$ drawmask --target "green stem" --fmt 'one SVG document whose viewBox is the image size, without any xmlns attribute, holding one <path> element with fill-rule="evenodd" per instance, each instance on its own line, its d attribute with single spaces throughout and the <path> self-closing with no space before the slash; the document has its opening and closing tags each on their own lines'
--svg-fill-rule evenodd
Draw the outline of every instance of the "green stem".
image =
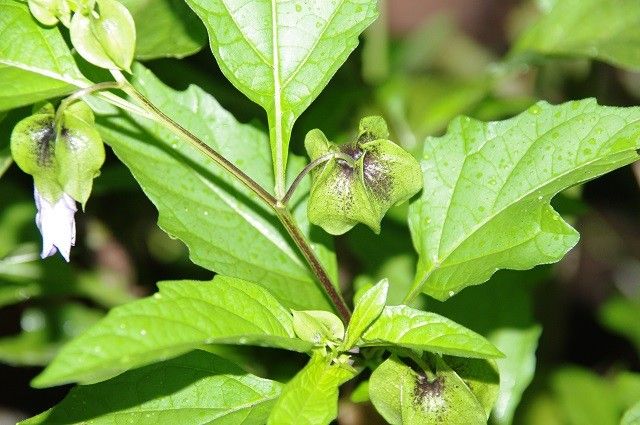
<svg viewBox="0 0 640 425">
<path fill-rule="evenodd" d="M 254 193 L 272 209 L 306 260 L 311 270 L 332 302 L 341 319 L 347 324 L 351 315 L 348 306 L 334 285 L 310 244 L 295 222 L 294 218 L 284 204 L 269 193 L 249 176 L 189 131 L 173 120 L 160 110 L 149 100 L 132 86 L 119 71 L 112 71 L 115 78 L 121 84 L 124 91 L 135 99 L 148 111 L 153 115 L 153 119 L 178 135 L 194 147 L 218 164 Z"/>
<path fill-rule="evenodd" d="M 340 159 L 348 163 L 348 164 L 352 169 L 354 165 L 354 160 L 349 156 L 343 153 L 339 152 L 331 152 L 333 153 L 326 154 L 307 164 L 294 180 L 284 196 L 280 202 L 286 205 L 305 176 L 312 170 L 318 166 L 333 159 Z"/>
<path fill-rule="evenodd" d="M 122 84 L 119 82 L 101 82 L 78 90 L 63 100 L 61 102 L 55 114 L 54 123 L 56 131 L 58 135 L 61 127 L 64 110 L 71 105 L 71 104 L 92 93 L 112 89 L 117 89 L 122 88 Z"/>
</svg>

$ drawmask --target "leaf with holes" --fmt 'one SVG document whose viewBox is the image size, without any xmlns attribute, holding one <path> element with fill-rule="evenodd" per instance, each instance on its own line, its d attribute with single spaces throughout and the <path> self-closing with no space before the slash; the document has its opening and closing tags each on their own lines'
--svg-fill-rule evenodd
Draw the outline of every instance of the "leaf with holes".
<svg viewBox="0 0 640 425">
<path fill-rule="evenodd" d="M 443 301 L 468 286 L 483 283 L 498 269 L 529 269 L 536 265 L 557 262 L 578 242 L 578 233 L 562 219 L 549 203 L 550 199 L 564 189 L 591 179 L 628 164 L 638 159 L 636 151 L 640 146 L 640 108 L 620 108 L 601 106 L 590 99 L 554 106 L 542 101 L 516 117 L 504 121 L 484 123 L 464 117 L 454 120 L 445 136 L 426 140 L 421 162 L 424 179 L 424 189 L 421 197 L 410 206 L 409 221 L 413 241 L 419 255 L 416 277 L 408 299 L 422 291 Z"/>
</svg>

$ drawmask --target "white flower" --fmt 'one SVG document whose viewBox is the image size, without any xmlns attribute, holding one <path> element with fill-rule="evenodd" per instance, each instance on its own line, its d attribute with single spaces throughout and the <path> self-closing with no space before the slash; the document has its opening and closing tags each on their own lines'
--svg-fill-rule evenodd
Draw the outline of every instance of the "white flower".
<svg viewBox="0 0 640 425">
<path fill-rule="evenodd" d="M 40 195 L 37 189 L 34 186 L 34 197 L 37 208 L 36 221 L 37 226 L 43 238 L 43 246 L 41 257 L 44 258 L 54 255 L 58 250 L 68 263 L 69 259 L 71 246 L 75 245 L 76 229 L 74 215 L 77 210 L 75 200 L 65 193 L 62 196 L 54 205 Z"/>
</svg>

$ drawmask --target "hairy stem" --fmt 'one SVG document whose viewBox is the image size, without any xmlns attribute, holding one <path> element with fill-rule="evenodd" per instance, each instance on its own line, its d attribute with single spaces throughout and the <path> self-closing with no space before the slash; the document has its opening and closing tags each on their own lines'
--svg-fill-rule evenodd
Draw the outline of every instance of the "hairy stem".
<svg viewBox="0 0 640 425">
<path fill-rule="evenodd" d="M 112 71 L 118 83 L 122 84 L 122 89 L 140 103 L 143 108 L 152 114 L 154 120 L 168 128 L 215 162 L 232 175 L 255 194 L 272 209 L 306 260 L 311 270 L 332 302 L 341 319 L 347 324 L 351 315 L 349 308 L 339 292 L 333 284 L 322 264 L 313 250 L 310 243 L 298 227 L 293 217 L 285 205 L 269 193 L 259 184 L 203 141 L 176 122 L 160 110 L 156 106 L 129 83 L 119 71 Z"/>
<path fill-rule="evenodd" d="M 335 158 L 340 159 L 348 163 L 350 167 L 354 167 L 354 160 L 349 156 L 340 152 L 331 152 L 333 153 L 326 154 L 307 164 L 294 180 L 284 196 L 281 200 L 281 203 L 286 205 L 291 198 L 299 184 L 308 173 L 318 166 Z"/>
</svg>

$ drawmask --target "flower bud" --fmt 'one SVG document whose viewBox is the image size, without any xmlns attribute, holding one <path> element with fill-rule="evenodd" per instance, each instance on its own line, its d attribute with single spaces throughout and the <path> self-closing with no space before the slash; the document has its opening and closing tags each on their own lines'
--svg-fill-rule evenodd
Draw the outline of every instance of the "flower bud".
<svg viewBox="0 0 640 425">
<path fill-rule="evenodd" d="M 30 11 L 34 18 L 44 25 L 51 26 L 58 24 L 59 19 L 65 26 L 69 26 L 70 22 L 70 15 L 71 11 L 69 5 L 66 0 L 28 0 L 28 6 Z"/>
<path fill-rule="evenodd" d="M 420 166 L 413 156 L 388 139 L 388 129 L 382 117 L 367 117 L 361 120 L 359 134 L 355 142 L 339 146 L 329 142 L 321 131 L 316 129 L 308 133 L 305 142 L 306 149 L 312 161 L 324 155 L 334 152 L 349 156 L 352 163 L 339 158 L 330 160 L 312 172 L 313 181 L 308 208 L 309 220 L 329 233 L 336 235 L 345 233 L 358 223 L 365 223 L 376 233 L 380 233 L 380 222 L 390 207 L 408 200 L 422 188 L 422 175 Z"/>
<path fill-rule="evenodd" d="M 127 8 L 116 0 L 97 0 L 95 10 L 86 15 L 79 12 L 74 14 L 70 28 L 72 44 L 81 56 L 89 62 L 97 66 L 109 69 L 123 69 L 129 71 L 134 56 L 136 36 L 135 25 L 132 17 Z"/>
<path fill-rule="evenodd" d="M 297 311 L 293 310 L 293 327 L 296 334 L 300 339 L 310 342 L 317 346 L 340 342 L 344 338 L 345 330 L 342 322 L 335 314 L 325 311 Z"/>
</svg>

